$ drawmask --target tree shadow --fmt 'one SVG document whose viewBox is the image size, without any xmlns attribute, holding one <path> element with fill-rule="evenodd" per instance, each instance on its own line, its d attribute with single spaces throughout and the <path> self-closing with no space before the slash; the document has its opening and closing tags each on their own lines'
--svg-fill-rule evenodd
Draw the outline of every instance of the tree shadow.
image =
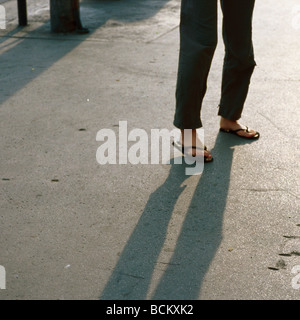
<svg viewBox="0 0 300 320">
<path fill-rule="evenodd" d="M 154 0 L 154 5 L 151 6 L 152 1 L 125 0 L 119 1 L 108 1 L 102 0 L 86 1 L 81 1 L 81 16 L 82 24 L 90 29 L 90 33 L 79 35 L 75 33 L 71 34 L 52 34 L 50 28 L 50 20 L 46 21 L 40 26 L 32 31 L 30 24 L 31 17 L 29 15 L 29 27 L 18 27 L 8 32 L 1 30 L 0 35 L 0 51 L 3 51 L 0 55 L 0 105 L 7 99 L 40 75 L 87 39 L 92 36 L 95 31 L 106 23 L 107 20 L 112 19 L 128 22 L 144 20 L 156 14 L 169 0 Z M 91 26 L 85 23 L 84 11 L 92 13 L 90 21 Z M 8 43 L 6 42 L 10 39 L 13 39 Z"/>
<path fill-rule="evenodd" d="M 93 8 L 93 4 L 100 8 L 96 5 L 101 4 L 101 10 L 111 19 L 115 19 L 122 22 L 132 22 L 141 20 L 145 20 L 153 16 L 164 7 L 166 3 L 170 1 L 170 0 L 115 0 L 81 0 L 81 8 L 87 5 Z M 82 16 L 83 22 L 84 24 L 84 16 Z"/>
<path fill-rule="evenodd" d="M 222 240 L 223 215 L 225 210 L 229 186 L 231 169 L 234 150 L 234 146 L 247 143 L 241 139 L 219 133 L 212 151 L 215 159 L 213 163 L 206 164 L 195 190 L 184 220 L 179 236 L 170 261 L 152 295 L 151 299 L 158 300 L 174 299 L 178 300 L 198 298 L 203 280 Z M 167 236 L 167 228 L 177 201 L 184 189 L 181 184 L 189 177 L 185 175 L 186 165 L 171 164 L 169 175 L 164 183 L 157 190 L 152 193 L 138 222 L 125 247 L 100 297 L 103 300 L 119 299 L 134 300 L 146 299 L 151 282 L 152 276 L 157 264 L 157 260 Z"/>
</svg>

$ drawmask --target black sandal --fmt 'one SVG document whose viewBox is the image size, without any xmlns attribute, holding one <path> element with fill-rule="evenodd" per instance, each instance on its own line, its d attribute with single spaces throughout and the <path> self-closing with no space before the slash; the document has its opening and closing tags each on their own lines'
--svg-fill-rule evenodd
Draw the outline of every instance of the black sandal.
<svg viewBox="0 0 300 320">
<path fill-rule="evenodd" d="M 187 149 L 192 149 L 196 150 L 196 149 L 200 150 L 204 150 L 207 151 L 207 147 L 205 145 L 204 148 L 200 148 L 195 146 L 191 146 L 185 147 L 179 142 L 173 141 L 172 144 L 174 146 L 185 156 L 197 158 L 187 153 Z M 210 157 L 204 156 L 204 163 L 212 162 L 213 161 L 213 157 Z"/>
<path fill-rule="evenodd" d="M 250 133 L 249 129 L 246 125 L 246 129 L 242 129 L 242 128 L 236 130 L 226 129 L 220 128 L 221 133 L 222 132 L 229 133 L 233 134 L 242 138 L 253 140 L 255 140 L 259 138 L 260 137 L 260 133 L 258 132 L 253 136 L 248 137 L 246 136 L 242 136 L 238 134 L 238 132 L 243 131 L 249 133 Z"/>
</svg>

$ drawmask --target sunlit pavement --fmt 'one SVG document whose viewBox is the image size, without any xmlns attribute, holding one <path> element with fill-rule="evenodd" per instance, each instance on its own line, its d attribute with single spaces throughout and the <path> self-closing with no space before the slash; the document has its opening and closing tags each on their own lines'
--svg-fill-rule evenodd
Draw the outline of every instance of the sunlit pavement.
<svg viewBox="0 0 300 320">
<path fill-rule="evenodd" d="M 185 165 L 172 164 L 98 164 L 95 153 L 102 142 L 96 140 L 97 131 L 106 128 L 118 133 L 120 121 L 127 121 L 128 131 L 138 128 L 150 133 L 151 129 L 172 129 L 174 110 L 178 54 L 179 0 L 163 0 L 81 1 L 81 21 L 91 32 L 86 35 L 70 34 L 58 35 L 50 33 L 48 1 L 28 1 L 28 27 L 17 28 L 16 1 L 6 1 L 7 29 L 0 31 L 0 137 L 0 209 L 0 264 L 6 270 L 6 289 L 0 290 L 0 299 L 253 299 L 299 299 L 300 231 L 299 204 L 299 154 L 300 8 L 297 0 L 286 0 L 283 7 L 271 0 L 257 1 L 254 15 L 253 36 L 257 66 L 254 73 L 249 94 L 241 122 L 259 131 L 262 138 L 252 143 L 218 132 L 217 107 L 220 95 L 223 49 L 221 33 L 221 11 L 219 43 L 212 66 L 202 113 L 206 145 L 213 152 L 214 162 L 206 164 L 202 175 L 185 175 Z"/>
</svg>

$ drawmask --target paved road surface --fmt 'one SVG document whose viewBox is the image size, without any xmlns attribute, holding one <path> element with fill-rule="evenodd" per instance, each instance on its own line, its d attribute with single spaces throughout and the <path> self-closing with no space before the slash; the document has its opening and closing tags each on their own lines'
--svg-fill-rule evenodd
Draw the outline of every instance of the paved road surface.
<svg viewBox="0 0 300 320">
<path fill-rule="evenodd" d="M 223 48 L 221 36 L 212 67 L 202 114 L 206 143 L 213 153 L 215 162 L 206 166 L 202 176 L 186 176 L 182 165 L 99 165 L 96 160 L 96 152 L 101 143 L 96 141 L 96 133 L 105 127 L 118 134 L 119 121 L 128 121 L 128 130 L 139 128 L 149 133 L 152 128 L 172 128 L 178 49 L 179 0 L 155 0 L 151 1 L 123 0 L 119 1 L 81 1 L 82 23 L 92 31 L 87 35 L 55 35 L 50 33 L 48 1 L 29 1 L 29 27 L 17 29 L 16 8 L 12 2 L 7 2 L 8 25 L 0 41 L 0 151 L 0 211 L 1 234 L 0 264 L 6 268 L 6 290 L 0 290 L 0 299 L 295 299 L 299 299 L 300 291 L 297 287 L 298 267 L 300 263 L 299 170 L 299 101 L 300 61 L 298 17 L 298 0 L 286 0 L 283 5 L 270 0 L 257 1 L 253 29 L 257 67 L 254 74 L 242 122 L 260 131 L 262 139 L 251 144 L 218 133 L 217 107 L 219 100 Z"/>
</svg>

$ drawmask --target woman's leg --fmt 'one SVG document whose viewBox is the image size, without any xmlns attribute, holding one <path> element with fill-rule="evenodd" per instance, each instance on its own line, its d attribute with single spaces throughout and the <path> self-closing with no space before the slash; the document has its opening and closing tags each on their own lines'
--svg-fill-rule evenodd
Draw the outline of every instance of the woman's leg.
<svg viewBox="0 0 300 320">
<path fill-rule="evenodd" d="M 174 124 L 177 128 L 184 129 L 194 129 L 202 127 L 202 123 L 200 117 L 202 102 L 206 91 L 207 79 L 215 49 L 217 44 L 217 0 L 182 0 L 181 6 L 180 29 L 180 49 L 178 71 L 176 93 L 176 110 L 174 120 Z"/>
<path fill-rule="evenodd" d="M 225 46 L 225 56 L 223 69 L 222 92 L 219 111 L 219 115 L 227 120 L 236 121 L 240 119 L 245 101 L 247 96 L 251 77 L 256 64 L 254 58 L 252 39 L 252 17 L 255 0 L 221 0 L 221 4 L 223 13 L 223 38 Z"/>
</svg>

